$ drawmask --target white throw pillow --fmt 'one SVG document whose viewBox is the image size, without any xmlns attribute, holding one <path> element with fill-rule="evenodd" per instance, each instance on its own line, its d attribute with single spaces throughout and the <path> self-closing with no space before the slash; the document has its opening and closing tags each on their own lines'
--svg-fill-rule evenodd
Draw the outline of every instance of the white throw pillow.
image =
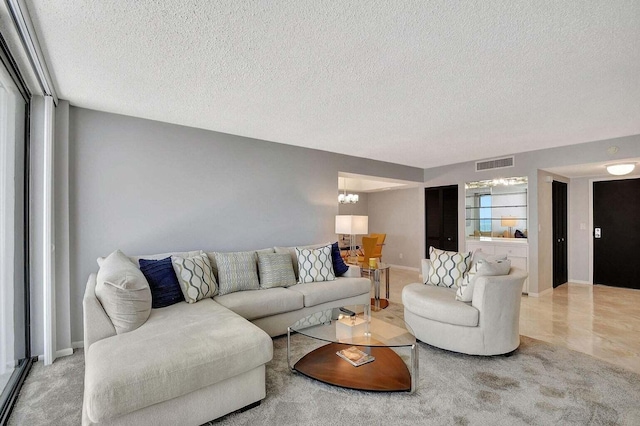
<svg viewBox="0 0 640 426">
<path fill-rule="evenodd" d="M 208 256 L 204 253 L 185 258 L 177 256 L 171 256 L 172 264 L 177 277 L 185 299 L 189 303 L 194 303 L 203 299 L 212 297 L 217 294 L 217 283 L 212 270 Z"/>
<path fill-rule="evenodd" d="M 481 276 L 497 276 L 508 275 L 511 267 L 511 261 L 507 259 L 502 259 L 500 260 L 480 260 L 472 266 L 471 270 L 465 276 L 456 292 L 456 299 L 465 302 L 471 302 L 473 294 L 476 279 Z"/>
<path fill-rule="evenodd" d="M 472 267 L 475 267 L 479 261 L 486 260 L 493 262 L 499 260 L 507 260 L 507 254 L 488 254 L 484 252 L 480 249 L 478 249 L 473 252 L 472 261 Z"/>
<path fill-rule="evenodd" d="M 97 297 L 114 326 L 117 334 L 121 334 L 134 330 L 144 324 L 150 315 L 152 302 L 150 287 L 145 277 L 138 267 L 120 250 L 116 250 L 104 259 L 97 274 L 97 281 L 95 291 Z"/>
<path fill-rule="evenodd" d="M 429 250 L 431 265 L 429 271 L 429 275 L 426 284 L 451 288 L 454 287 L 459 287 L 465 275 L 469 269 L 471 264 L 472 252 L 465 252 L 461 253 L 457 252 L 445 251 L 430 247 Z"/>
<path fill-rule="evenodd" d="M 311 249 L 295 248 L 298 261 L 299 276 L 298 283 L 307 283 L 314 282 L 331 281 L 335 280 L 335 276 L 331 254 L 331 244 L 317 249 Z"/>
</svg>

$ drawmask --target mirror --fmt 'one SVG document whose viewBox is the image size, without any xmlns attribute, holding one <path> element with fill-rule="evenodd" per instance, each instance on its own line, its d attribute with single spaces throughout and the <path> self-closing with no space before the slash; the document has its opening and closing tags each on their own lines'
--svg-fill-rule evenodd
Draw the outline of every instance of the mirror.
<svg viewBox="0 0 640 426">
<path fill-rule="evenodd" d="M 528 185 L 528 177 L 514 177 L 508 178 L 471 182 L 465 183 L 465 230 L 467 239 L 500 238 L 527 238 L 528 232 L 527 220 L 528 208 L 528 199 L 527 195 Z"/>
</svg>

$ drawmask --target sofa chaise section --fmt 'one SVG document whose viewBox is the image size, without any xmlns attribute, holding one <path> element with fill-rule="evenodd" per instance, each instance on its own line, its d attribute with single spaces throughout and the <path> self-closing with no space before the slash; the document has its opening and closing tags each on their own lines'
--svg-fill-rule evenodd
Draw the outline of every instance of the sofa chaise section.
<svg viewBox="0 0 640 426">
<path fill-rule="evenodd" d="M 86 367 L 83 412 L 83 424 L 125 425 L 130 424 L 201 424 L 261 400 L 265 397 L 265 363 L 272 359 L 273 345 L 269 335 L 243 318 L 208 298 L 195 304 L 180 303 L 161 309 L 153 309 L 149 318 L 142 327 L 124 334 L 105 336 L 85 346 Z M 107 316 L 102 317 L 96 310 L 102 308 L 86 300 L 91 298 L 96 277 L 92 274 L 85 297 L 85 316 L 94 319 L 91 329 L 108 330 L 106 324 L 99 325 L 94 322 L 110 321 Z"/>
</svg>

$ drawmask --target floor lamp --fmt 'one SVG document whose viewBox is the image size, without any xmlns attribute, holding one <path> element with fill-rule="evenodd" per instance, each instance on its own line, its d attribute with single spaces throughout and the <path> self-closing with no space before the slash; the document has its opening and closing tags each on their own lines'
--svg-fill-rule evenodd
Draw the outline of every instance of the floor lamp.
<svg viewBox="0 0 640 426">
<path fill-rule="evenodd" d="M 350 235 L 350 258 L 349 262 L 353 262 L 357 263 L 356 244 L 356 235 L 368 234 L 368 216 L 346 215 L 336 215 L 335 224 L 335 230 L 336 234 L 346 234 Z"/>
</svg>

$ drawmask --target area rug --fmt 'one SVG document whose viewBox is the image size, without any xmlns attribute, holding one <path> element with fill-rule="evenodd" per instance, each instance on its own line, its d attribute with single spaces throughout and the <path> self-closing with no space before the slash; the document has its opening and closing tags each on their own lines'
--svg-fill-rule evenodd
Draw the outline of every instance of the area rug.
<svg viewBox="0 0 640 426">
<path fill-rule="evenodd" d="M 521 346 L 512 357 L 479 357 L 462 355 L 442 350 L 420 343 L 418 389 L 414 394 L 361 392 L 330 386 L 289 371 L 286 359 L 286 337 L 274 338 L 274 358 L 267 366 L 267 396 L 260 406 L 244 412 L 230 414 L 208 424 L 213 425 L 337 425 L 363 424 L 414 425 L 548 425 L 552 424 L 591 425 L 640 425 L 640 375 L 606 363 L 584 354 L 526 337 L 521 337 Z M 59 359 L 49 368 L 37 363 L 27 379 L 9 423 L 13 425 L 79 425 L 81 417 L 82 391 L 84 361 L 81 349 L 69 357 Z M 319 343 L 297 334 L 293 339 L 293 356 L 300 357 Z"/>
</svg>

